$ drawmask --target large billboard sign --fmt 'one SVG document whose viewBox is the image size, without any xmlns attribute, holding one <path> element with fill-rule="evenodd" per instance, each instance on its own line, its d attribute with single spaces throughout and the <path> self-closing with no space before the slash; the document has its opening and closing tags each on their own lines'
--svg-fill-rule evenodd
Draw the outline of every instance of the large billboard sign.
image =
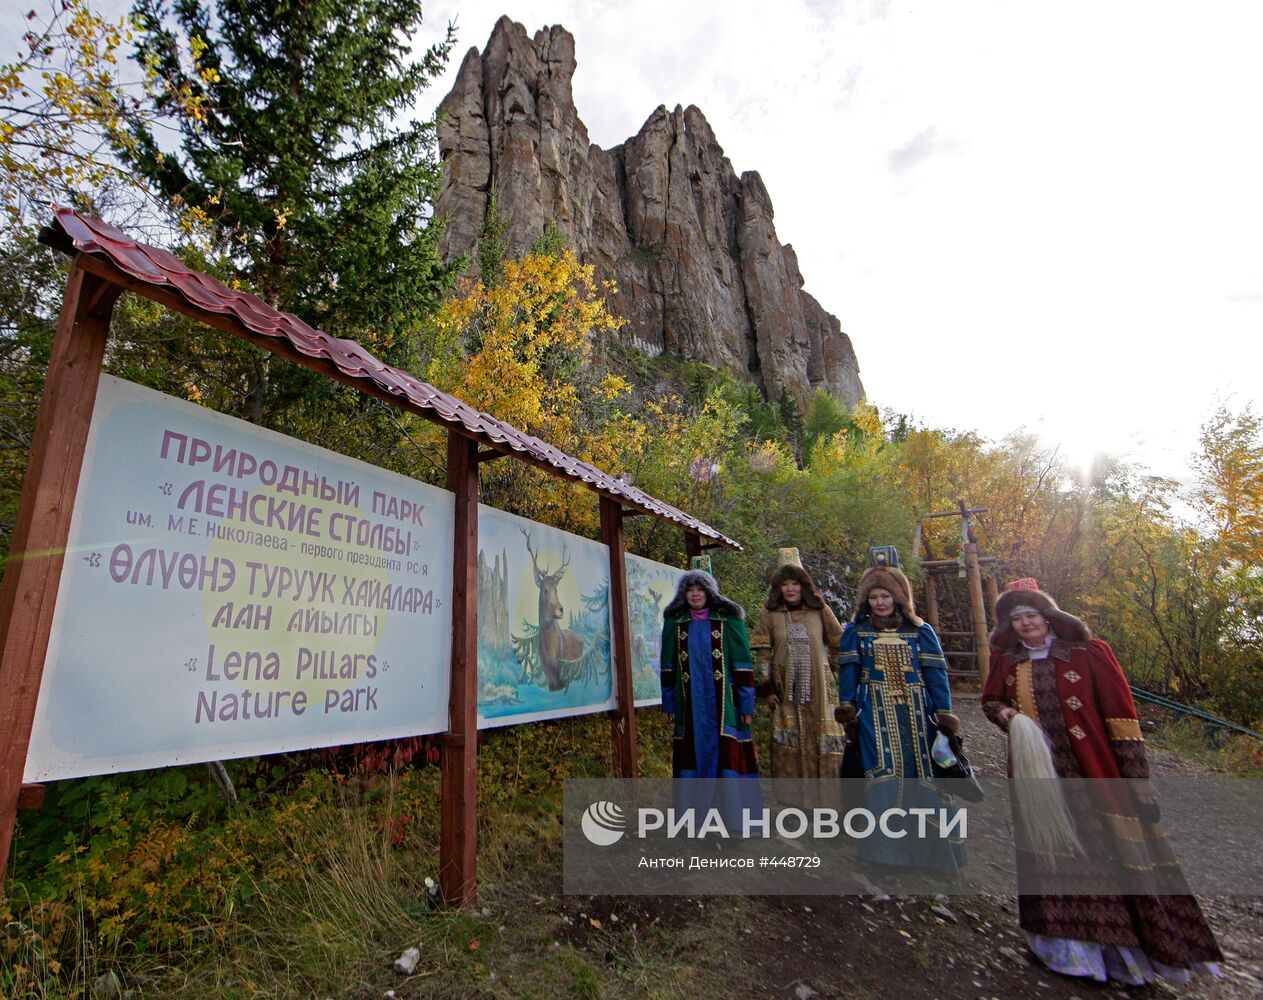
<svg viewBox="0 0 1263 1000">
<path fill-rule="evenodd" d="M 24 779 L 37 781 L 439 732 L 448 724 L 454 507 L 450 493 L 108 376 L 102 376 L 84 461 Z"/>
<path fill-rule="evenodd" d="M 101 376 L 23 780 L 32 782 L 442 732 L 448 727 L 454 505 L 451 493 L 109 376 Z M 478 725 L 487 728 L 614 709 L 608 546 L 482 505 L 479 510 Z M 660 617 L 681 570 L 629 555 L 627 565 L 635 705 L 656 704 Z"/>
</svg>

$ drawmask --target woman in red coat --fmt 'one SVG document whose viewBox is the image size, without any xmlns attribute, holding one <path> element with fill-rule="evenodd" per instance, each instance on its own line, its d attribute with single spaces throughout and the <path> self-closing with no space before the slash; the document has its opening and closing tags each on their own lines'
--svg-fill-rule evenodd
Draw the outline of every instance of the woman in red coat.
<svg viewBox="0 0 1263 1000">
<path fill-rule="evenodd" d="M 1130 793 L 1122 782 L 1075 784 L 1095 805 L 1074 810 L 1074 827 L 1084 852 L 1075 862 L 1075 874 L 1092 885 L 1117 886 L 1117 872 L 1124 871 L 1132 884 L 1127 895 L 1060 895 L 1053 892 L 1019 895 L 1019 920 L 1032 950 L 1053 972 L 1138 985 L 1159 977 L 1181 981 L 1222 955 L 1193 895 L 1138 894 L 1135 882 L 1162 866 L 1168 886 L 1175 860 L 1159 821 L 1140 726 L 1128 683 L 1108 643 L 1092 637 L 1086 623 L 1061 609 L 1028 578 L 1011 584 L 997 600 L 990 669 L 982 700 L 987 718 L 1005 730 L 1018 712 L 1037 722 L 1048 743 L 1057 777 L 1073 779 L 1131 779 Z M 1018 866 L 1024 893 L 1052 876 L 1019 847 Z"/>
</svg>

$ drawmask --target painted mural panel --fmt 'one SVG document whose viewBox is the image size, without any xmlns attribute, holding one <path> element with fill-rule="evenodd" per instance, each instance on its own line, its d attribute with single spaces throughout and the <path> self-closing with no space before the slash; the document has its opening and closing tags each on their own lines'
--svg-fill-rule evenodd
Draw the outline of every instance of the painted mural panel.
<svg viewBox="0 0 1263 1000">
<path fill-rule="evenodd" d="M 630 554 L 626 558 L 630 625 L 632 641 L 633 689 L 636 707 L 660 704 L 660 652 L 663 611 L 674 595 L 678 581 L 684 570 Z"/>
<path fill-rule="evenodd" d="M 484 506 L 479 510 L 479 726 L 485 728 L 602 711 L 615 706 L 611 664 L 611 616 L 609 598 L 609 557 L 606 545 Z"/>
</svg>

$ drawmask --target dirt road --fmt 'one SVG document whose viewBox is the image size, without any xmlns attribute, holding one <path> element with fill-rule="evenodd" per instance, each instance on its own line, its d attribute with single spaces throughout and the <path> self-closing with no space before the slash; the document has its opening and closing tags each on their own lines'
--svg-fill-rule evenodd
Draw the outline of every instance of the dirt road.
<svg viewBox="0 0 1263 1000">
<path fill-rule="evenodd" d="M 680 960 L 714 966 L 710 980 L 729 983 L 732 997 L 896 998 L 900 1000 L 974 1000 L 978 998 L 1023 998 L 1061 1000 L 1118 997 L 1188 997 L 1203 1000 L 1257 1000 L 1263 996 L 1263 900 L 1252 898 L 1203 898 L 1201 902 L 1226 956 L 1222 980 L 1201 979 L 1187 986 L 1158 985 L 1134 990 L 1047 973 L 1029 954 L 1017 924 L 1015 899 L 991 896 L 951 897 L 766 896 L 745 898 L 615 897 L 583 899 L 566 919 L 565 938 L 582 945 L 594 918 L 607 928 L 612 915 L 625 926 L 678 928 L 682 940 Z M 1006 748 L 1002 735 L 984 719 L 975 695 L 956 700 L 972 760 L 989 774 L 1004 774 Z M 1156 774 L 1189 776 L 1200 768 L 1158 750 L 1150 751 L 1151 764 Z M 698 922 L 712 928 L 713 949 L 698 954 Z"/>
</svg>

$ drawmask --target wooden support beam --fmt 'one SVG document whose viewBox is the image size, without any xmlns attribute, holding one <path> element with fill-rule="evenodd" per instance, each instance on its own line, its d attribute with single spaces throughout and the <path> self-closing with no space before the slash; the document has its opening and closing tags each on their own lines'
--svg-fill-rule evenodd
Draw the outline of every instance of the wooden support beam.
<svg viewBox="0 0 1263 1000">
<path fill-rule="evenodd" d="M 939 604 L 937 582 L 933 574 L 928 574 L 925 579 L 926 610 L 927 620 L 937 633 L 939 629 Z"/>
<path fill-rule="evenodd" d="M 477 462 L 480 464 L 500 458 L 505 457 L 509 453 L 493 449 L 483 449 L 477 453 Z"/>
<path fill-rule="evenodd" d="M 686 530 L 685 534 L 686 554 L 690 560 L 694 557 L 702 555 L 702 548 L 700 536 L 694 532 Z"/>
<path fill-rule="evenodd" d="M 647 515 L 648 511 L 630 507 L 624 507 L 620 506 L 619 513 L 620 517 L 624 518 L 628 518 Z"/>
<path fill-rule="evenodd" d="M 959 508 L 955 510 L 921 515 L 918 520 L 949 517 L 958 517 L 964 514 L 970 515 L 989 512 L 987 508 Z"/>
<path fill-rule="evenodd" d="M 476 892 L 477 817 L 476 812 L 477 774 L 477 749 L 478 507 L 479 503 L 478 442 L 449 431 L 447 454 L 447 488 L 455 494 L 454 570 L 452 604 L 452 646 L 448 734 L 440 741 L 441 757 L 440 891 L 444 903 L 459 907 L 473 903 Z"/>
<path fill-rule="evenodd" d="M 70 269 L 27 466 L 0 596 L 0 880 L 5 872 L 22 786 L 22 780 L 85 448 L 97 391 L 113 306 L 121 289 L 87 272 L 78 257 Z"/>
<path fill-rule="evenodd" d="M 971 617 L 974 635 L 974 649 L 980 681 L 985 685 L 989 669 L 990 651 L 986 616 L 981 579 L 981 575 L 976 544 L 971 542 L 963 544 L 969 590 Z"/>
<path fill-rule="evenodd" d="M 952 570 L 957 570 L 961 567 L 959 560 L 951 559 L 953 560 L 926 560 L 921 562 L 921 567 L 927 571 Z M 991 556 L 978 556 L 977 558 L 980 565 L 989 565 L 997 562 L 997 557 Z"/>
<path fill-rule="evenodd" d="M 28 810 L 39 809 L 43 804 L 45 796 L 45 786 L 41 784 L 21 784 L 17 806 L 18 810 Z"/>
<path fill-rule="evenodd" d="M 603 496 L 600 500 L 600 518 L 602 539 L 609 549 L 610 585 L 609 593 L 612 618 L 612 643 L 613 671 L 617 708 L 611 715 L 611 733 L 613 745 L 614 773 L 617 778 L 631 779 L 638 777 L 632 655 L 626 575 L 625 546 L 620 506 L 616 501 Z"/>
<path fill-rule="evenodd" d="M 713 542 L 702 544 L 700 547 L 702 551 L 722 548 L 726 547 L 722 544 L 724 543 Z"/>
</svg>

